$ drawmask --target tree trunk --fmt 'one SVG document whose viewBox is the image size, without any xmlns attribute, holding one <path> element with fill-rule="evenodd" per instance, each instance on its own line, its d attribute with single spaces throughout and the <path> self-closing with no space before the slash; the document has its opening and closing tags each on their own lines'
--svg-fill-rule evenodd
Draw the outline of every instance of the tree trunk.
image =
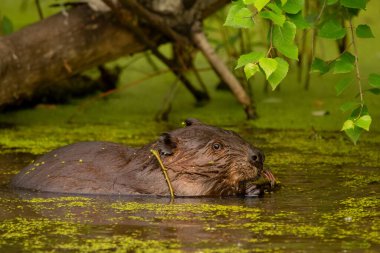
<svg viewBox="0 0 380 253">
<path fill-rule="evenodd" d="M 109 61 L 114 60 L 122 56 L 139 52 L 146 50 L 146 46 L 129 31 L 122 26 L 111 12 L 102 13 L 93 11 L 85 5 L 68 10 L 67 14 L 60 13 L 24 28 L 17 32 L 5 37 L 0 37 L 0 109 L 21 104 L 33 99 L 34 95 L 46 87 L 58 86 L 63 81 L 83 71 Z M 149 37 L 152 43 L 159 45 L 168 41 L 167 37 L 152 27 L 146 26 L 140 28 L 143 33 Z M 229 2 L 225 0 L 205 0 L 206 7 L 202 14 L 203 19 Z"/>
<path fill-rule="evenodd" d="M 9 36 L 0 38 L 0 109 L 10 105 L 20 104 L 33 98 L 35 91 L 46 86 L 53 86 L 57 83 L 85 70 L 124 55 L 135 53 L 146 49 L 143 45 L 115 22 L 110 14 L 97 14 L 84 5 L 69 11 L 67 16 L 60 13 L 25 28 Z M 163 42 L 161 36 L 146 29 L 145 32 L 156 42 Z"/>
</svg>

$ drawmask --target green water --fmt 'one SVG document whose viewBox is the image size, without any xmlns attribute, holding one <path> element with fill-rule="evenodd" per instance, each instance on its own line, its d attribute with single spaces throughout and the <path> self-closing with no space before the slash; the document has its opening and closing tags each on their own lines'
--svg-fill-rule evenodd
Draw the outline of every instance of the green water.
<svg viewBox="0 0 380 253">
<path fill-rule="evenodd" d="M 16 191 L 8 188 L 9 179 L 35 156 L 27 153 L 7 153 L 0 156 L 0 246 L 1 252 L 13 252 L 28 251 L 32 252 L 81 251 L 85 252 L 110 251 L 124 252 L 136 250 L 142 252 L 185 251 L 208 252 L 380 252 L 380 200 L 379 196 L 380 178 L 380 135 L 374 133 L 371 138 L 363 139 L 359 145 L 354 146 L 336 132 L 322 132 L 317 136 L 308 131 L 296 130 L 258 130 L 242 125 L 238 130 L 245 138 L 263 149 L 267 157 L 267 163 L 283 184 L 282 190 L 266 195 L 262 198 L 178 198 L 171 202 L 168 198 L 85 196 L 65 196 L 59 195 Z"/>
</svg>

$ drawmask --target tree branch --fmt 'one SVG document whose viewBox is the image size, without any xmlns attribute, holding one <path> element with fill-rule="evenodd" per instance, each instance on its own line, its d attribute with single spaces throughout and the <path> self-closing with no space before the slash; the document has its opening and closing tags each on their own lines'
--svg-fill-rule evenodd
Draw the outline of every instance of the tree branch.
<svg viewBox="0 0 380 253">
<path fill-rule="evenodd" d="M 355 38 L 353 22 L 352 21 L 352 16 L 349 20 L 350 24 L 350 28 L 352 39 L 352 43 L 354 50 L 355 61 L 354 63 L 356 71 L 356 76 L 360 99 L 361 109 L 362 110 L 364 106 L 364 99 L 362 86 L 361 79 L 359 64 L 358 57 L 358 51 Z M 359 115 L 358 117 L 362 116 L 361 115 L 361 111 Z"/>
<path fill-rule="evenodd" d="M 169 59 L 158 50 L 158 46 L 154 43 L 142 32 L 140 28 L 133 25 L 127 18 L 131 16 L 129 12 L 124 9 L 118 8 L 109 0 L 103 0 L 111 9 L 118 17 L 120 23 L 135 35 L 136 39 L 137 38 L 152 51 L 152 53 L 173 71 L 173 72 L 178 78 L 193 95 L 197 101 L 197 103 L 201 103 L 204 101 L 210 100 L 208 94 L 198 90 L 194 88 L 190 81 L 186 78 L 183 72 L 176 65 L 173 61 Z"/>
<path fill-rule="evenodd" d="M 141 43 L 132 32 L 124 28 L 120 24 L 110 12 L 106 13 L 95 12 L 83 5 L 68 10 L 66 15 L 59 13 L 22 29 L 8 36 L 0 37 L 0 109 L 21 104 L 34 99 L 37 90 L 58 85 L 61 81 L 90 68 L 126 55 L 132 54 L 146 50 L 147 46 Z M 145 25 L 138 28 L 156 47 L 169 39 L 151 26 Z M 205 8 L 202 17 L 209 15 L 229 2 L 225 0 L 203 0 Z"/>
<path fill-rule="evenodd" d="M 257 117 L 256 113 L 253 109 L 251 101 L 247 94 L 236 78 L 215 52 L 212 46 L 211 46 L 203 32 L 198 30 L 193 33 L 192 37 L 193 41 L 202 52 L 209 62 L 213 68 L 219 75 L 224 82 L 228 85 L 235 96 L 240 103 L 244 105 L 248 120 Z"/>
</svg>

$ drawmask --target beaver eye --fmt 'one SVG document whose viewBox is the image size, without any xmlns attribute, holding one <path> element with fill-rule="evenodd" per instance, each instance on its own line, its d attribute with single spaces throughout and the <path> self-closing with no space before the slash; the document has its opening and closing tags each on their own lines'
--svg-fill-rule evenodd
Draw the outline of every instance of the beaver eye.
<svg viewBox="0 0 380 253">
<path fill-rule="evenodd" d="M 222 146 L 220 143 L 214 143 L 213 145 L 213 149 L 216 150 L 220 150 Z"/>
</svg>

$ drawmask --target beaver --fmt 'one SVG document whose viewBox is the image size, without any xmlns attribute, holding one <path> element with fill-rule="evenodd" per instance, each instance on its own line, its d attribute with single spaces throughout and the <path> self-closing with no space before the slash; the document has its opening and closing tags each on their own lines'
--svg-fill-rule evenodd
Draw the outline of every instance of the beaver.
<svg viewBox="0 0 380 253">
<path fill-rule="evenodd" d="M 270 185 L 274 186 L 275 180 L 271 172 L 263 169 L 263 165 L 265 157 L 263 152 L 249 144 L 235 132 L 207 125 L 195 119 L 186 119 L 184 127 L 161 135 L 158 140 L 140 148 L 133 148 L 120 144 L 108 142 L 80 142 L 59 148 L 43 155 L 20 171 L 12 180 L 11 185 L 18 188 L 47 192 L 78 194 L 113 194 L 134 195 L 138 194 L 167 196 L 171 194 L 177 196 L 250 196 L 262 193 L 262 189 L 254 182 L 261 178 L 265 178 Z M 151 151 L 156 151 L 155 156 Z"/>
</svg>

